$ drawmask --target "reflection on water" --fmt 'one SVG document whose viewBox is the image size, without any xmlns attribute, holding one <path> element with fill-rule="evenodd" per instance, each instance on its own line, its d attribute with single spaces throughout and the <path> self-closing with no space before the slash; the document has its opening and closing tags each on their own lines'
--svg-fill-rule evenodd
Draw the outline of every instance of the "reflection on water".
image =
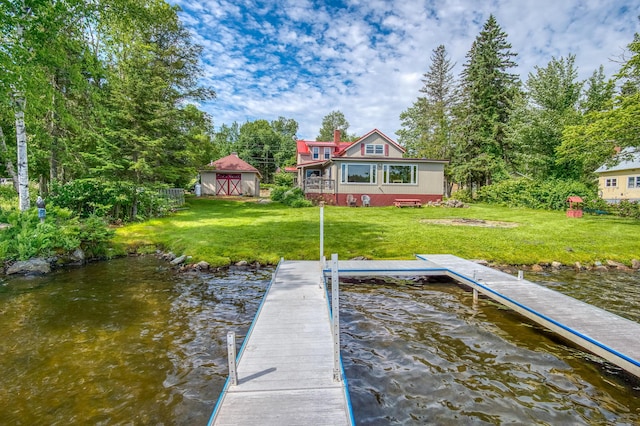
<svg viewBox="0 0 640 426">
<path fill-rule="evenodd" d="M 344 284 L 341 288 L 341 309 L 343 358 L 356 420 L 360 425 L 417 424 L 640 424 L 640 389 L 636 380 L 594 357 L 567 346 L 543 329 L 523 321 L 522 317 L 484 298 L 474 308 L 471 294 L 451 283 L 405 284 Z M 620 299 L 636 309 L 640 300 Z M 603 293 L 602 285 L 591 282 L 591 289 Z M 604 295 L 601 300 L 610 300 L 613 296 Z"/>
<path fill-rule="evenodd" d="M 235 271 L 227 275 L 175 276 L 154 258 L 130 258 L 96 264 L 39 278 L 11 279 L 0 284 L 0 357 L 2 364 L 0 379 L 0 419 L 2 424 L 37 424 L 58 425 L 81 424 L 206 424 L 227 376 L 226 333 L 232 330 L 243 336 L 248 329 L 270 278 L 270 272 Z"/>
<path fill-rule="evenodd" d="M 244 336 L 263 296 L 272 271 L 232 271 L 223 274 L 175 275 L 154 258 L 127 258 L 57 273 L 41 278 L 13 278 L 0 281 L 0 425 L 134 424 L 205 425 L 227 377 L 226 335 L 229 330 Z M 520 316 L 484 298 L 474 307 L 471 294 L 450 282 L 409 283 L 343 284 L 341 293 L 342 351 L 356 419 L 359 425 L 396 424 L 640 424 L 640 384 L 618 369 L 566 344 L 539 327 L 523 321 Z M 640 322 L 640 280 L 637 274 L 541 274 L 527 278 Z"/>
</svg>

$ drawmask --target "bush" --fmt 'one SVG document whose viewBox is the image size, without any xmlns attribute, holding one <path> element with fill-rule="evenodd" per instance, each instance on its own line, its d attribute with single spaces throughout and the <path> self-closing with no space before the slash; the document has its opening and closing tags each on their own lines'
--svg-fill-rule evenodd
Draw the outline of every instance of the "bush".
<svg viewBox="0 0 640 426">
<path fill-rule="evenodd" d="M 570 196 L 579 196 L 584 200 L 596 199 L 595 190 L 581 182 L 555 179 L 543 181 L 536 181 L 525 179 L 510 179 L 481 188 L 476 195 L 478 201 L 514 207 L 524 207 L 536 209 L 559 210 L 566 209 L 567 205 L 566 199 Z"/>
<path fill-rule="evenodd" d="M 313 205 L 313 203 L 305 198 L 303 191 L 299 188 L 276 187 L 272 189 L 271 194 L 271 199 L 274 201 L 280 202 L 291 207 L 297 208 L 304 207 L 309 207 Z"/>
<path fill-rule="evenodd" d="M 110 221 L 121 221 L 142 220 L 146 218 L 165 215 L 170 209 L 170 202 L 159 194 L 159 190 L 165 188 L 167 185 L 151 185 L 139 186 L 130 182 L 112 181 L 106 181 L 99 179 L 78 179 L 64 184 L 54 182 L 47 201 L 59 207 L 66 208 L 76 212 L 82 218 L 87 218 L 93 215 L 104 218 Z"/>
<path fill-rule="evenodd" d="M 276 173 L 274 176 L 274 182 L 276 186 L 291 187 L 293 187 L 294 180 L 294 176 L 292 173 L 280 172 L 281 173 Z"/>
<path fill-rule="evenodd" d="M 80 247 L 93 256 L 102 256 L 106 254 L 107 243 L 113 235 L 113 231 L 109 229 L 104 221 L 94 216 L 86 220 L 80 220 L 77 216 L 73 216 L 69 210 L 56 207 L 47 208 L 47 216 L 45 222 L 41 223 L 35 208 L 22 212 L 15 210 L 4 212 L 1 216 L 2 221 L 10 225 L 0 233 L 0 258 L 4 260 L 25 260 L 35 257 L 44 257 L 71 252 Z"/>
</svg>

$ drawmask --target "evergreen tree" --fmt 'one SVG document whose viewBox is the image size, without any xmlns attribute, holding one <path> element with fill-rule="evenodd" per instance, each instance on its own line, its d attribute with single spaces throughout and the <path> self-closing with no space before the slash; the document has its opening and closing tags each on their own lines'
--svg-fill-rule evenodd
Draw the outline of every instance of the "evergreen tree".
<svg viewBox="0 0 640 426">
<path fill-rule="evenodd" d="M 519 90 L 519 81 L 517 75 L 508 71 L 517 65 L 512 59 L 517 55 L 511 51 L 511 44 L 507 42 L 507 35 L 497 23 L 495 17 L 491 14 L 467 55 L 467 61 L 464 65 L 462 76 L 462 104 L 457 110 L 460 127 L 456 137 L 456 148 L 451 168 L 457 181 L 468 187 L 485 185 L 506 172 L 513 153 L 506 137 L 506 129 L 516 96 Z"/>
<path fill-rule="evenodd" d="M 449 158 L 451 150 L 451 132 L 452 112 L 456 101 L 455 84 L 452 70 L 454 66 L 449 59 L 444 45 L 440 45 L 432 52 L 430 69 L 424 75 L 423 86 L 419 91 L 425 95 L 418 98 L 414 104 L 406 111 L 402 112 L 400 116 L 403 128 L 398 133 L 400 143 L 407 148 L 409 155 L 413 156 L 431 158 Z"/>
</svg>

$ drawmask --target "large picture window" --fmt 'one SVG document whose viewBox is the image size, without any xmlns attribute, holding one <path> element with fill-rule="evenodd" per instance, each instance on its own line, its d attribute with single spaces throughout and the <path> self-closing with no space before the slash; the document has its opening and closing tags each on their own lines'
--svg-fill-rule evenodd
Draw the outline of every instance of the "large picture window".
<svg viewBox="0 0 640 426">
<path fill-rule="evenodd" d="M 417 165 L 383 165 L 384 183 L 387 184 L 416 184 L 417 180 Z"/>
<path fill-rule="evenodd" d="M 341 171 L 341 183 L 355 183 L 376 184 L 377 169 L 376 164 L 342 164 Z"/>
</svg>

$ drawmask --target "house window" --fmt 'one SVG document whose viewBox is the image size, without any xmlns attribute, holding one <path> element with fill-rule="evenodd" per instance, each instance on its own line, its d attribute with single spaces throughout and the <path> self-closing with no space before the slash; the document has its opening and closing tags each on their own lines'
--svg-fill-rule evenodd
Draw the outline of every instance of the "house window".
<svg viewBox="0 0 640 426">
<path fill-rule="evenodd" d="M 331 153 L 331 148 L 324 147 L 324 159 L 329 161 Z"/>
<path fill-rule="evenodd" d="M 640 176 L 631 176 L 629 177 L 628 178 L 628 188 L 640 188 Z"/>
<path fill-rule="evenodd" d="M 358 183 L 375 184 L 377 180 L 377 168 L 376 164 L 342 164 L 341 171 L 341 183 Z"/>
<path fill-rule="evenodd" d="M 417 180 L 417 165 L 395 165 L 392 164 L 383 166 L 384 182 L 386 184 L 416 184 Z"/>
<path fill-rule="evenodd" d="M 382 144 L 366 144 L 365 147 L 365 153 L 368 155 L 383 155 L 384 153 L 384 145 Z"/>
<path fill-rule="evenodd" d="M 319 147 L 313 147 L 312 150 L 312 158 L 315 160 L 319 159 Z"/>
<path fill-rule="evenodd" d="M 605 184 L 606 187 L 617 187 L 617 178 L 608 178 L 610 179 L 606 179 Z"/>
</svg>

